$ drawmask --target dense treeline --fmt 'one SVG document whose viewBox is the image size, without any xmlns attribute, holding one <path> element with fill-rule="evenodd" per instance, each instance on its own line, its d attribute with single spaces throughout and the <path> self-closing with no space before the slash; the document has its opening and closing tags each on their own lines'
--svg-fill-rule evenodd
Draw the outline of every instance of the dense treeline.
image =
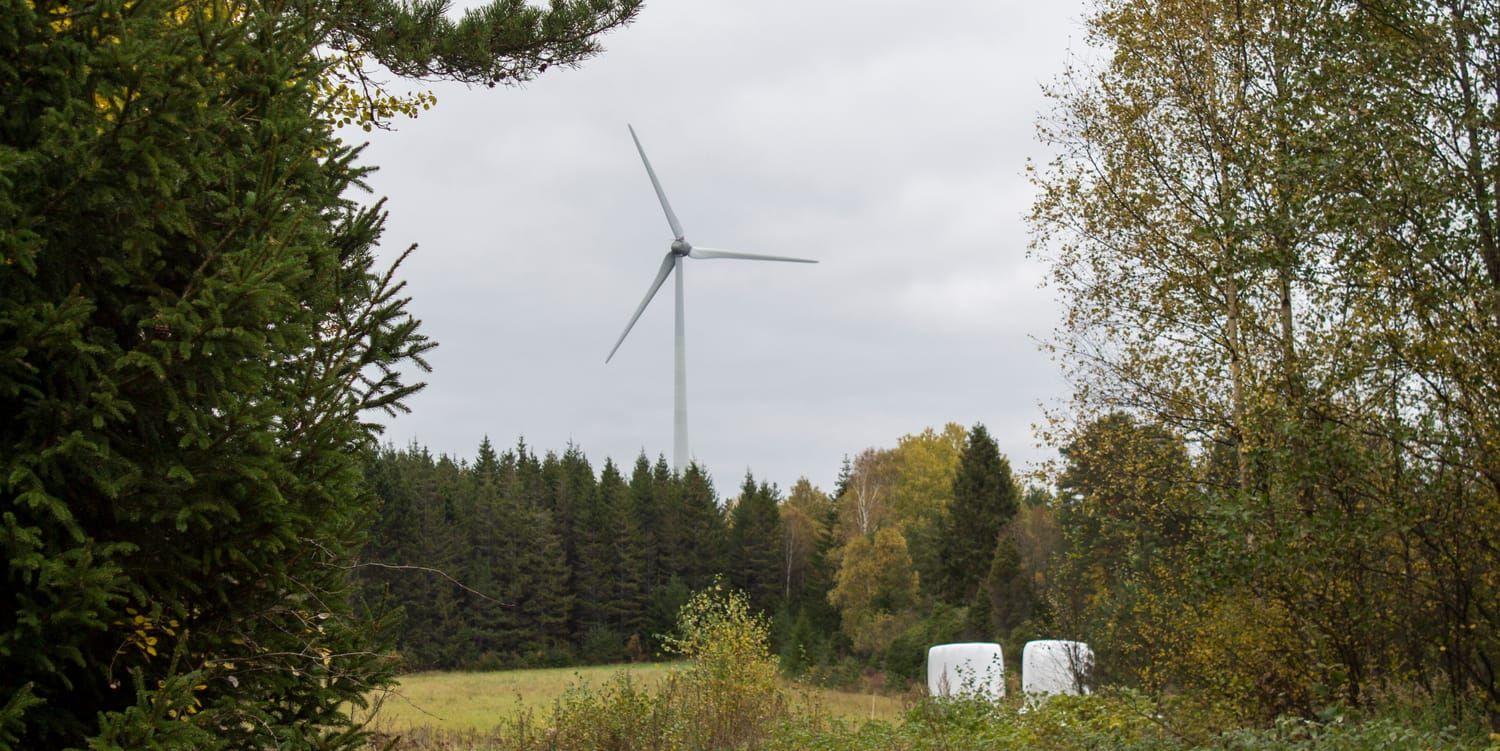
<svg viewBox="0 0 1500 751">
<path fill-rule="evenodd" d="M 755 609 L 781 615 L 789 628 L 800 628 L 799 645 L 816 652 L 829 650 L 825 593 L 826 545 L 805 530 L 826 528 L 828 504 L 815 505 L 822 494 L 802 480 L 785 499 L 777 488 L 747 475 L 737 495 L 723 504 L 708 473 L 695 464 L 676 474 L 661 457 L 653 464 L 642 453 L 627 473 L 608 459 L 596 470 L 578 446 L 538 456 L 523 442 L 498 454 L 486 438 L 473 462 L 459 462 L 413 447 L 380 451 L 368 475 L 381 502 L 362 570 L 368 598 L 405 608 L 397 644 L 408 668 L 544 665 L 651 658 L 660 654 L 658 636 L 671 632 L 681 605 L 717 578 L 746 593 Z"/>
<path fill-rule="evenodd" d="M 893 449 L 869 449 L 845 464 L 833 497 L 802 479 L 786 494 L 748 474 L 735 494 L 721 499 L 705 469 L 691 464 L 681 475 L 641 454 L 627 474 L 608 459 L 596 469 L 578 446 L 539 456 L 523 442 L 498 454 L 486 438 L 472 462 L 434 456 L 417 446 L 379 451 L 370 465 L 370 485 L 382 500 L 360 570 L 368 601 L 405 609 L 396 644 L 408 669 L 497 667 L 649 659 L 660 655 L 658 636 L 670 633 L 679 609 L 691 594 L 718 580 L 746 594 L 749 606 L 772 618 L 772 640 L 787 670 L 847 680 L 870 665 L 910 680 L 920 672 L 927 645 L 938 639 L 1009 637 L 1029 621 L 1040 601 L 1033 587 L 1051 546 L 1032 531 L 1051 529 L 1046 493 L 1032 491 L 1027 502 L 987 429 L 950 426 L 903 437 Z"/>
<path fill-rule="evenodd" d="M 1034 583 L 1044 578 L 1048 546 L 1044 533 L 1051 525 L 1046 492 L 1037 488 L 1024 490 L 983 424 L 968 430 L 951 423 L 940 432 L 930 429 L 901 437 L 894 448 L 863 450 L 846 464 L 835 503 L 838 523 L 833 531 L 835 571 L 829 598 L 838 608 L 841 632 L 848 638 L 852 658 L 879 667 L 899 682 L 917 679 L 924 668 L 927 647 L 935 643 L 966 640 L 1000 640 L 1013 655 L 1026 636 L 1036 632 L 1039 600 Z"/>
</svg>

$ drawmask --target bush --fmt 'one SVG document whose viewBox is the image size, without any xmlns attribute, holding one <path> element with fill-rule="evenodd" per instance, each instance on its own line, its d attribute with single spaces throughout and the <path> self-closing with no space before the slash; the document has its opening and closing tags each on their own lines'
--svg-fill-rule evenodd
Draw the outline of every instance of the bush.
<svg viewBox="0 0 1500 751">
<path fill-rule="evenodd" d="M 526 654 L 521 661 L 519 667 L 526 668 L 559 668 L 574 665 L 577 661 L 574 654 L 564 646 L 549 646 L 532 651 Z"/>
<path fill-rule="evenodd" d="M 839 689 L 856 689 L 862 685 L 865 670 L 865 666 L 861 660 L 851 656 L 847 656 L 840 658 L 830 658 L 821 662 L 811 665 L 802 673 L 801 680 L 810 685 Z"/>
<path fill-rule="evenodd" d="M 579 658 L 587 664 L 619 662 L 625 658 L 625 639 L 617 632 L 605 626 L 597 625 L 586 631 L 579 649 Z"/>
<path fill-rule="evenodd" d="M 718 749 L 744 747 L 763 735 L 785 710 L 785 701 L 778 685 L 778 661 L 769 651 L 769 626 L 762 616 L 752 613 L 746 596 L 717 584 L 693 596 L 678 614 L 678 634 L 663 640 L 667 651 L 691 660 L 689 668 L 668 678 L 661 699 L 675 707 L 685 725 L 681 728 L 688 748 Z"/>
<path fill-rule="evenodd" d="M 877 749 L 897 751 L 1089 751 L 1100 749 L 1119 751 L 1475 751 L 1492 747 L 1483 730 L 1424 727 L 1382 715 L 1361 718 L 1340 714 L 1318 720 L 1284 719 L 1269 728 L 1226 730 L 1214 716 L 1170 701 L 1164 703 L 1133 691 L 1108 691 L 1085 697 L 1057 697 L 1022 712 L 1019 698 L 997 704 L 973 698 L 922 701 L 899 723 L 872 722 L 858 727 L 827 718 L 795 717 L 783 722 L 761 747 L 780 750 L 861 751 Z"/>
<path fill-rule="evenodd" d="M 596 687 L 582 685 L 567 691 L 544 722 L 525 712 L 488 734 L 417 731 L 393 740 L 392 751 L 592 751 L 760 749 L 767 751 L 1090 751 L 1271 751 L 1477 751 L 1491 746 L 1483 727 L 1446 728 L 1443 718 L 1454 713 L 1421 706 L 1423 694 L 1394 694 L 1381 713 L 1361 715 L 1334 709 L 1317 720 L 1285 719 L 1265 728 L 1236 728 L 1235 713 L 1188 697 L 1157 698 L 1134 690 L 1106 689 L 1090 696 L 1059 696 L 1033 703 L 1014 695 L 998 703 L 972 697 L 921 700 L 898 722 L 851 723 L 827 716 L 812 702 L 794 707 L 778 684 L 778 660 L 770 654 L 767 621 L 751 612 L 744 596 L 716 586 L 692 596 L 679 612 L 677 633 L 662 639 L 670 651 L 689 660 L 686 667 L 669 673 L 652 691 L 638 685 L 627 670 Z"/>
<path fill-rule="evenodd" d="M 696 750 L 757 748 L 786 717 L 786 702 L 778 685 L 778 663 L 769 651 L 768 623 L 750 610 L 745 596 L 716 585 L 689 598 L 679 611 L 677 633 L 662 638 L 668 651 L 689 660 L 685 668 L 671 672 L 652 692 L 637 685 L 626 670 L 597 687 L 582 685 L 570 689 L 556 704 L 545 728 L 526 714 L 486 738 L 426 733 L 413 734 L 401 748 L 503 748 L 566 751 L 673 749 Z"/>
<path fill-rule="evenodd" d="M 1130 690 L 1109 690 L 1083 697 L 1057 697 L 1027 708 L 1018 696 L 996 703 L 970 697 L 919 701 L 899 722 L 850 723 L 815 711 L 789 711 L 779 692 L 772 691 L 764 712 L 740 710 L 731 716 L 732 703 L 713 708 L 703 694 L 691 668 L 668 678 L 655 693 L 641 689 L 625 671 L 597 688 L 581 686 L 564 695 L 545 724 L 526 713 L 488 735 L 415 731 L 398 740 L 393 751 L 499 751 L 582 751 L 586 749 L 760 749 L 780 751 L 1144 751 L 1476 751 L 1493 747 L 1491 738 L 1481 726 L 1445 727 L 1436 716 L 1393 704 L 1372 715 L 1331 710 L 1317 719 L 1285 718 L 1267 727 L 1234 728 L 1226 715 L 1180 699 L 1158 699 Z M 734 732 L 716 732 L 703 713 L 718 713 Z"/>
<path fill-rule="evenodd" d="M 925 679 L 926 651 L 932 645 L 956 641 L 963 635 L 968 614 L 966 609 L 937 604 L 930 615 L 909 627 L 896 638 L 885 652 L 884 669 L 901 684 L 911 684 Z M 1007 649 L 1006 656 L 1011 654 Z"/>
</svg>

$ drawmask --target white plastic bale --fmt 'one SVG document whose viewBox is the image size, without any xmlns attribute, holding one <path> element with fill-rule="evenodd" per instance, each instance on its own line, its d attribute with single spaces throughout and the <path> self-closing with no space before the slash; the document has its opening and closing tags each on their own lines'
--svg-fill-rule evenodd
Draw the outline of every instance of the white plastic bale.
<svg viewBox="0 0 1500 751">
<path fill-rule="evenodd" d="M 932 646 L 929 650 L 927 664 L 929 694 L 938 697 L 947 697 L 962 694 L 980 695 L 993 700 L 1005 696 L 1003 653 L 998 643 L 956 643 Z"/>
<path fill-rule="evenodd" d="M 1038 640 L 1029 642 L 1023 647 L 1022 664 L 1022 691 L 1028 695 L 1047 696 L 1061 694 L 1075 695 L 1089 692 L 1088 682 L 1094 665 L 1094 656 L 1089 646 L 1082 642 L 1062 640 Z"/>
</svg>

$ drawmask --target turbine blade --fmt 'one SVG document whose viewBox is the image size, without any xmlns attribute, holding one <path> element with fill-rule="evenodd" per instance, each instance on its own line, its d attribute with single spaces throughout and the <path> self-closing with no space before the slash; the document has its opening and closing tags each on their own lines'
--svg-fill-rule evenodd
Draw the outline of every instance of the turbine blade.
<svg viewBox="0 0 1500 751">
<path fill-rule="evenodd" d="M 673 270 L 675 260 L 673 254 L 668 252 L 664 258 L 656 276 L 647 292 L 612 349 L 606 359 L 606 364 L 610 361 L 650 302 Z"/>
<path fill-rule="evenodd" d="M 802 263 L 819 263 L 815 260 L 780 256 L 753 254 L 707 248 L 694 247 L 689 253 L 689 257 L 697 259 L 737 259 Z"/>
<path fill-rule="evenodd" d="M 684 239 L 684 232 L 676 216 L 671 207 L 655 172 L 632 126 L 626 124 L 655 190 L 675 238 L 679 240 Z"/>
</svg>

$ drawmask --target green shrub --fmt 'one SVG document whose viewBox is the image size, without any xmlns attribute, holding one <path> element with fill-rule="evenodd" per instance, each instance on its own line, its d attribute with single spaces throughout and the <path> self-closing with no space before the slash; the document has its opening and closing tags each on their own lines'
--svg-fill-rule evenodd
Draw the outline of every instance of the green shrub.
<svg viewBox="0 0 1500 751">
<path fill-rule="evenodd" d="M 716 585 L 689 598 L 679 611 L 677 633 L 661 638 L 668 651 L 687 659 L 687 667 L 670 672 L 652 691 L 639 686 L 625 670 L 598 686 L 581 685 L 571 688 L 558 700 L 545 726 L 527 713 L 486 736 L 417 732 L 399 740 L 401 749 L 542 749 L 565 751 L 680 749 L 690 751 L 759 747 L 787 717 L 787 704 L 778 683 L 778 663 L 769 650 L 768 625 L 764 618 L 751 612 L 745 596 Z"/>
<path fill-rule="evenodd" d="M 688 668 L 669 676 L 662 691 L 662 700 L 675 708 L 679 716 L 685 748 L 719 749 L 751 746 L 785 712 L 785 700 L 778 684 L 778 662 L 769 649 L 769 625 L 763 617 L 752 612 L 745 596 L 717 584 L 693 596 L 679 613 L 677 635 L 663 639 L 666 650 L 691 660 Z"/>
<path fill-rule="evenodd" d="M 778 684 L 777 659 L 770 654 L 767 622 L 751 612 L 743 596 L 716 586 L 692 596 L 680 611 L 677 634 L 662 638 L 670 651 L 687 659 L 686 667 L 669 673 L 653 690 L 642 687 L 624 670 L 599 686 L 580 685 L 567 691 L 544 720 L 525 712 L 488 734 L 417 731 L 395 739 L 394 751 L 625 751 L 749 749 L 779 751 L 1233 751 L 1478 751 L 1492 744 L 1481 726 L 1445 727 L 1441 720 L 1455 713 L 1420 706 L 1421 694 L 1391 697 L 1380 713 L 1356 714 L 1333 709 L 1316 720 L 1284 719 L 1268 727 L 1237 728 L 1237 713 L 1185 696 L 1156 697 L 1129 689 L 1106 689 L 1090 696 L 1058 696 L 1037 702 L 1013 695 L 997 703 L 974 697 L 920 700 L 897 722 L 852 723 L 824 714 L 815 702 L 791 702 Z"/>
<path fill-rule="evenodd" d="M 1084 697 L 1056 697 L 1029 707 L 1017 696 L 998 703 L 973 698 L 924 700 L 913 706 L 901 721 L 853 723 L 823 715 L 813 704 L 793 711 L 778 697 L 769 714 L 742 713 L 733 734 L 715 733 L 702 722 L 703 703 L 693 695 L 700 687 L 686 670 L 665 682 L 657 692 L 643 690 L 624 672 L 599 687 L 579 686 L 560 699 L 547 723 L 525 714 L 490 734 L 413 732 L 400 739 L 395 751 L 582 751 L 586 749 L 759 749 L 767 751 L 1475 751 L 1493 748 L 1499 738 L 1476 726 L 1457 728 L 1409 722 L 1406 710 L 1395 706 L 1364 716 L 1334 710 L 1317 719 L 1283 718 L 1269 727 L 1237 728 L 1224 724 L 1225 715 L 1174 699 L 1160 700 L 1131 690 L 1107 691 Z"/>
<path fill-rule="evenodd" d="M 904 630 L 892 643 L 885 653 L 883 664 L 886 671 L 898 684 L 910 684 L 924 680 L 927 650 L 931 645 L 958 641 L 964 632 L 968 611 L 964 608 L 937 604 L 931 614 Z"/>
<path fill-rule="evenodd" d="M 1399 708 L 1395 715 L 1358 718 L 1340 713 L 1318 720 L 1284 719 L 1267 728 L 1232 729 L 1219 723 L 1224 716 L 1175 701 L 1163 702 L 1134 691 L 1108 691 L 1085 697 L 1057 697 L 1027 708 L 1018 697 L 997 703 L 970 698 L 921 701 L 898 723 L 873 722 L 857 726 L 820 717 L 794 716 L 781 723 L 761 746 L 771 750 L 814 749 L 818 751 L 1065 751 L 1271 751 L 1480 751 L 1499 739 L 1474 726 L 1466 729 L 1427 727 L 1402 721 Z"/>
<path fill-rule="evenodd" d="M 625 657 L 625 638 L 614 630 L 602 625 L 597 625 L 590 628 L 585 634 L 579 649 L 579 658 L 586 664 L 612 663 L 622 661 Z"/>
<path fill-rule="evenodd" d="M 661 696 L 654 695 L 635 684 L 628 671 L 621 671 L 600 687 L 578 686 L 567 691 L 555 706 L 551 725 L 548 731 L 548 747 L 559 751 L 604 749 L 681 748 L 674 742 L 676 719 Z"/>
</svg>

